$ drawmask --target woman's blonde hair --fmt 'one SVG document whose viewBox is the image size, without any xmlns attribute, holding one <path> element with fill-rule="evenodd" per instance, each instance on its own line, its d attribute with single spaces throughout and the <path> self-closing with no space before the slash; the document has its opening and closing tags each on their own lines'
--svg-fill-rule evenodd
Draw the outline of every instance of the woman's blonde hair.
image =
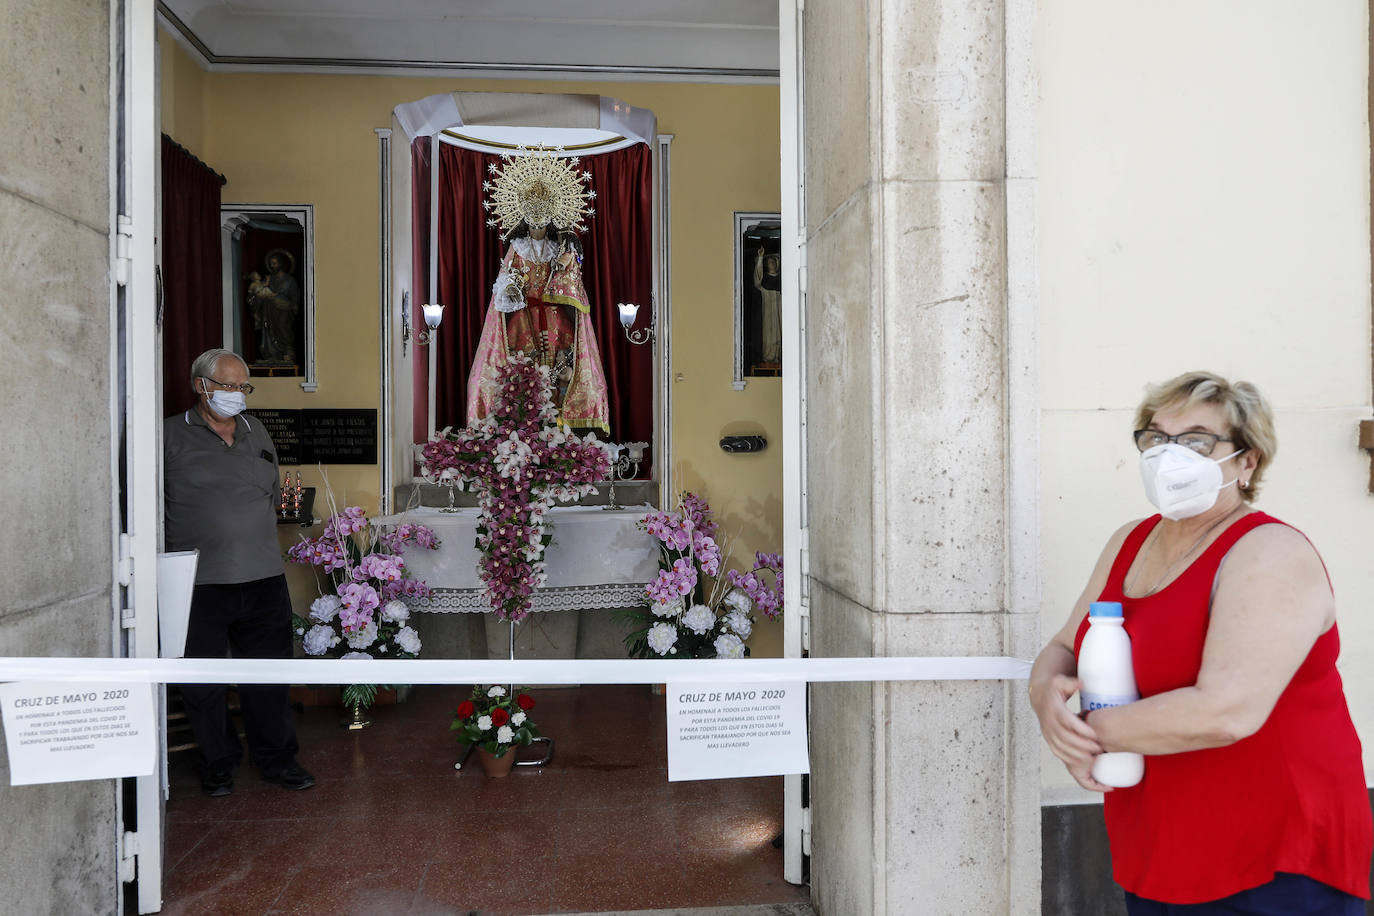
<svg viewBox="0 0 1374 916">
<path fill-rule="evenodd" d="M 1146 397 L 1138 407 L 1135 418 L 1135 429 L 1146 429 L 1159 411 L 1172 406 L 1186 407 L 1201 403 L 1214 404 L 1222 408 L 1229 430 L 1228 435 L 1237 451 L 1244 449 L 1256 453 L 1257 463 L 1246 488 L 1240 491 L 1241 498 L 1253 502 L 1257 495 L 1263 473 L 1278 451 L 1271 409 L 1256 387 L 1250 382 L 1241 381 L 1233 383 L 1215 373 L 1196 371 L 1183 374 L 1157 385 L 1147 386 Z"/>
</svg>

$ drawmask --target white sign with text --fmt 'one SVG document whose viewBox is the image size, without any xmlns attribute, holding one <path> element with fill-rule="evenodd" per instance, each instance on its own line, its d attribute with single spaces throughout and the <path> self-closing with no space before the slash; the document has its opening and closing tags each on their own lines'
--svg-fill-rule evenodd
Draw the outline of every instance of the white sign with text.
<svg viewBox="0 0 1374 916">
<path fill-rule="evenodd" d="M 0 698 L 12 786 L 149 775 L 155 770 L 157 739 L 153 711 L 154 685 L 143 683 L 16 682 L 0 685 Z"/>
<path fill-rule="evenodd" d="M 668 781 L 696 780 L 810 773 L 806 729 L 806 683 L 801 681 L 781 683 L 703 684 L 667 684 Z"/>
</svg>

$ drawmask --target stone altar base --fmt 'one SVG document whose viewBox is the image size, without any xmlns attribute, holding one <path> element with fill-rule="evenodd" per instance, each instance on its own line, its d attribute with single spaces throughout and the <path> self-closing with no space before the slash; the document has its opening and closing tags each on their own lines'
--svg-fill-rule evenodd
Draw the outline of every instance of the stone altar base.
<svg viewBox="0 0 1374 916">
<path fill-rule="evenodd" d="M 484 624 L 487 615 L 471 613 L 440 613 L 412 611 L 410 623 L 418 632 L 422 641 L 421 659 L 479 659 L 488 657 Z"/>
<path fill-rule="evenodd" d="M 550 613 L 532 613 L 514 627 L 515 657 L 521 659 L 572 659 L 577 657 L 577 642 L 581 612 L 554 612 Z M 510 657 L 511 624 L 492 615 L 484 615 L 487 657 L 494 659 L 505 659 Z"/>
<path fill-rule="evenodd" d="M 530 614 L 514 627 L 515 655 L 516 659 L 571 659 L 577 657 L 577 640 L 581 612 L 546 612 Z M 511 624 L 492 614 L 484 614 L 487 657 L 494 659 L 507 659 L 511 657 Z M 577 687 L 581 684 L 530 684 L 525 687 L 544 689 L 552 687 Z"/>
<path fill-rule="evenodd" d="M 599 609 L 570 612 L 533 613 L 516 628 L 516 658 L 541 658 L 618 659 L 627 657 L 622 639 L 629 630 L 624 622 L 616 618 L 614 610 Z M 509 657 L 509 625 L 490 614 L 413 612 L 412 625 L 419 631 L 423 644 L 421 659 L 452 658 L 458 659 L 487 658 L 505 659 Z"/>
</svg>

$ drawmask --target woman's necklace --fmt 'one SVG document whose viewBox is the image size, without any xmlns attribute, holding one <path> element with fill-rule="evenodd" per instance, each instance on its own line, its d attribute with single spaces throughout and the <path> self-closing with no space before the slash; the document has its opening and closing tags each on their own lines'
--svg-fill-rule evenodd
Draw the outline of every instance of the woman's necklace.
<svg viewBox="0 0 1374 916">
<path fill-rule="evenodd" d="M 1207 528 L 1195 542 L 1167 568 L 1162 576 L 1157 579 L 1154 585 L 1138 597 L 1143 598 L 1154 594 L 1167 582 L 1185 560 L 1190 557 L 1212 532 L 1233 516 L 1243 505 L 1234 508 Z M 1155 542 L 1150 545 L 1152 550 L 1155 543 L 1162 541 L 1162 537 L 1158 537 Z"/>
</svg>

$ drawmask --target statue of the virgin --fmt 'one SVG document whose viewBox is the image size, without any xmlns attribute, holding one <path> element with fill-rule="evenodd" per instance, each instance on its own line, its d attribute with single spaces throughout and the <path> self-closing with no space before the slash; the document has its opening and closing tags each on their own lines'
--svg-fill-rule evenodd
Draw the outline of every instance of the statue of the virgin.
<svg viewBox="0 0 1374 916">
<path fill-rule="evenodd" d="M 581 278 L 582 250 L 576 234 L 586 229 L 582 219 L 595 213 L 588 205 L 596 193 L 584 186 L 591 174 L 576 172 L 577 158 L 562 158 L 553 151 L 521 151 L 519 155 L 505 156 L 503 167 L 489 166 L 493 178 L 482 183 L 490 198 L 483 204 L 493 215 L 487 224 L 500 227 L 509 244 L 497 276 L 468 381 L 467 419 L 470 424 L 488 415 L 493 398 L 492 379 L 511 353 L 529 354 L 551 370 L 554 402 L 565 426 L 609 431 L 608 389 L 590 316 L 591 306 Z"/>
</svg>

